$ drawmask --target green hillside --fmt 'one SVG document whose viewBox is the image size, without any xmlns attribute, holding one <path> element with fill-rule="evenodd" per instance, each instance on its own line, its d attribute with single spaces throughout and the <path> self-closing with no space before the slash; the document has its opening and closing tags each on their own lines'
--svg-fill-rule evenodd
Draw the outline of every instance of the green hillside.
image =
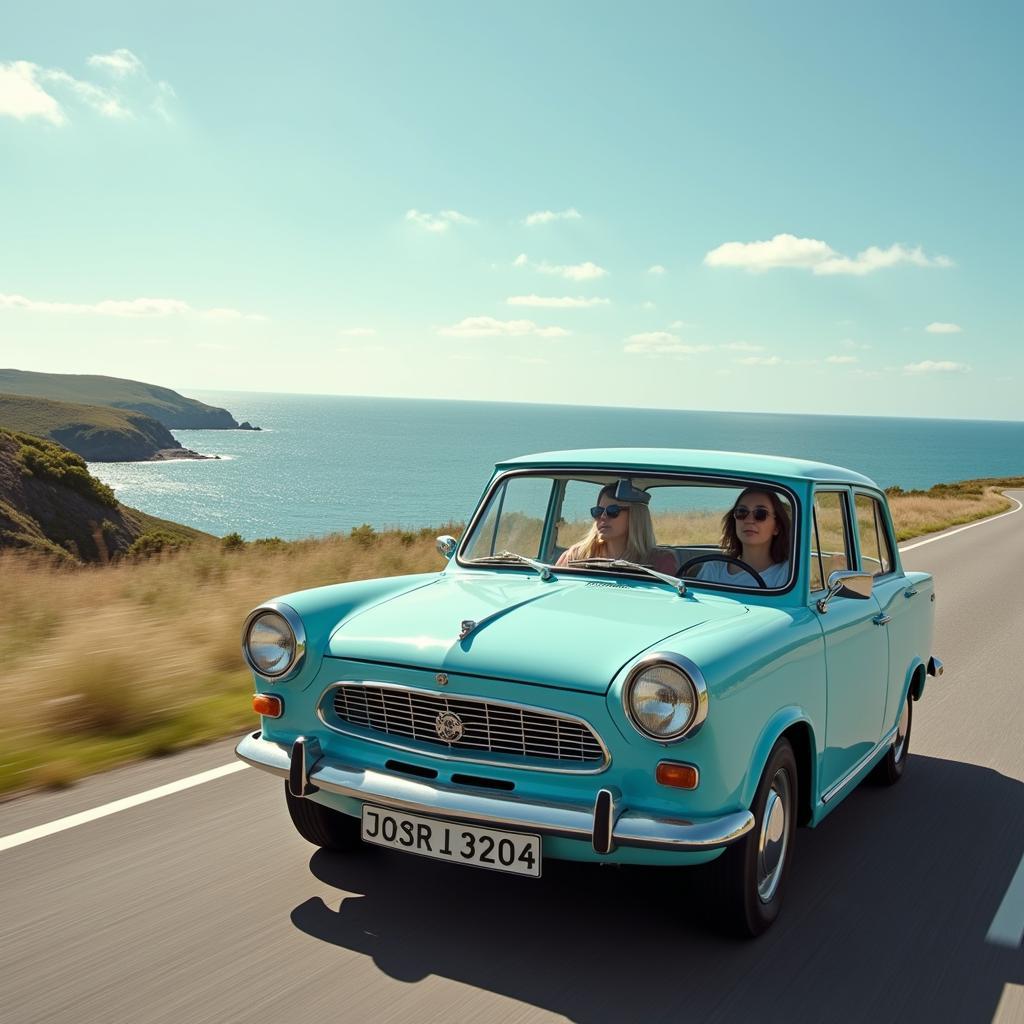
<svg viewBox="0 0 1024 1024">
<path fill-rule="evenodd" d="M 207 535 L 188 527 L 156 518 L 120 504 L 109 487 L 90 475 L 83 458 L 55 443 L 23 433 L 0 429 L 0 548 L 27 549 L 66 562 L 105 562 L 117 556 L 180 546 Z"/>
<path fill-rule="evenodd" d="M 139 412 L 151 417 L 169 429 L 194 429 L 238 428 L 239 424 L 228 411 L 185 397 L 170 389 L 132 380 L 104 376 L 43 373 L 0 368 L 0 391 L 63 402 L 105 406 Z"/>
<path fill-rule="evenodd" d="M 180 444 L 163 425 L 147 415 L 132 411 L 101 406 L 70 403 L 20 395 L 0 393 L 0 427 L 52 440 L 91 461 L 132 461 L 149 459 L 160 449 L 180 449 Z"/>
</svg>

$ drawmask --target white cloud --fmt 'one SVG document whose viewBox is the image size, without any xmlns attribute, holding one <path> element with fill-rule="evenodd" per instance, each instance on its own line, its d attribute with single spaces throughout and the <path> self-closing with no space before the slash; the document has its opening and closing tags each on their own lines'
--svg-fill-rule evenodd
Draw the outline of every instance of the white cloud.
<svg viewBox="0 0 1024 1024">
<path fill-rule="evenodd" d="M 547 210 L 534 212 L 528 215 L 524 220 L 524 224 L 531 227 L 546 224 L 558 220 L 577 220 L 582 219 L 580 213 L 574 208 L 570 208 L 558 212 Z"/>
<path fill-rule="evenodd" d="M 243 319 L 250 320 L 266 320 L 264 316 L 257 314 L 247 314 L 237 310 L 222 307 L 205 310 L 195 309 L 183 300 L 142 297 L 130 300 L 104 300 L 94 303 L 76 303 L 33 300 L 21 295 L 0 293 L 0 309 L 14 309 L 37 313 L 69 314 L 74 315 L 86 314 L 121 317 L 159 317 L 190 314 L 213 320 Z"/>
<path fill-rule="evenodd" d="M 841 347 L 853 350 L 870 350 L 871 346 L 868 344 L 859 342 L 853 339 L 846 338 L 840 341 L 839 343 Z"/>
<path fill-rule="evenodd" d="M 733 362 L 739 365 L 748 366 L 774 366 L 782 363 L 782 359 L 777 356 L 750 356 L 733 359 Z"/>
<path fill-rule="evenodd" d="M 833 355 L 826 357 L 825 362 L 832 364 L 853 364 L 859 362 L 858 357 L 850 355 Z"/>
<path fill-rule="evenodd" d="M 68 124 L 69 117 L 65 103 L 69 101 L 90 107 L 106 118 L 129 120 L 135 118 L 134 107 L 147 104 L 164 119 L 170 120 L 168 100 L 174 96 L 173 90 L 167 82 L 152 82 L 146 74 L 142 62 L 130 50 L 120 49 L 104 55 L 92 55 L 88 60 L 89 66 L 112 76 L 115 80 L 113 85 L 101 85 L 77 78 L 61 68 L 46 68 L 28 61 L 17 61 L 0 65 L 0 113 L 23 120 L 36 116 L 58 126 Z"/>
<path fill-rule="evenodd" d="M 530 320 L 525 319 L 504 321 L 488 316 L 466 317 L 456 324 L 438 329 L 437 334 L 444 336 L 470 338 L 505 336 L 521 336 L 532 335 L 542 337 L 566 337 L 570 332 L 560 327 L 540 327 Z"/>
<path fill-rule="evenodd" d="M 690 355 L 710 351 L 713 346 L 701 344 L 695 345 L 682 342 L 678 336 L 664 331 L 638 333 L 630 336 L 627 340 L 624 351 L 629 354 L 658 355 Z"/>
<path fill-rule="evenodd" d="M 340 336 L 357 337 L 366 337 L 376 335 L 376 330 L 372 328 L 360 327 L 351 327 L 353 328 L 342 329 L 338 332 Z"/>
<path fill-rule="evenodd" d="M 912 249 L 896 242 L 887 249 L 871 246 L 851 258 L 838 253 L 824 241 L 781 233 L 767 241 L 741 242 L 727 242 L 708 252 L 703 261 L 710 267 L 727 267 L 744 269 L 751 272 L 760 272 L 784 267 L 809 269 L 816 275 L 848 274 L 862 276 L 876 270 L 906 263 L 923 267 L 952 267 L 954 262 L 944 256 L 928 257 L 919 246 Z"/>
<path fill-rule="evenodd" d="M 553 265 L 546 262 L 532 263 L 526 253 L 521 253 L 513 262 L 513 266 L 520 267 L 531 267 L 541 273 L 576 281 L 593 280 L 607 275 L 608 271 L 590 261 L 573 265 Z"/>
<path fill-rule="evenodd" d="M 90 56 L 87 62 L 91 67 L 95 67 L 108 72 L 116 78 L 121 78 L 141 71 L 143 67 L 142 61 L 128 49 L 120 48 L 108 54 L 95 54 Z"/>
<path fill-rule="evenodd" d="M 648 273 L 657 276 L 663 275 L 666 273 L 666 269 L 663 265 L 655 264 L 648 268 Z"/>
<path fill-rule="evenodd" d="M 905 373 L 912 374 L 937 373 L 964 373 L 970 371 L 970 367 L 965 364 L 949 361 L 938 361 L 926 360 L 919 363 L 905 365 L 903 369 Z"/>
<path fill-rule="evenodd" d="M 513 296 L 506 299 L 507 305 L 546 308 L 583 308 L 610 304 L 610 299 L 598 297 L 589 298 L 585 297 L 551 297 L 532 294 L 531 295 Z"/>
<path fill-rule="evenodd" d="M 442 233 L 447 231 L 452 224 L 469 225 L 475 225 L 477 221 L 455 210 L 443 210 L 436 214 L 432 214 L 411 209 L 405 214 L 405 219 L 416 224 L 425 230 L 435 233 Z"/>
<path fill-rule="evenodd" d="M 67 118 L 58 101 L 43 89 L 37 79 L 38 65 L 25 61 L 17 61 L 0 65 L 0 115 L 10 116 L 23 121 L 33 117 L 38 117 L 57 126 L 66 124 Z"/>
<path fill-rule="evenodd" d="M 925 332 L 937 334 L 953 334 L 962 332 L 962 327 L 954 323 L 942 322 L 933 322 L 926 326 Z"/>
</svg>

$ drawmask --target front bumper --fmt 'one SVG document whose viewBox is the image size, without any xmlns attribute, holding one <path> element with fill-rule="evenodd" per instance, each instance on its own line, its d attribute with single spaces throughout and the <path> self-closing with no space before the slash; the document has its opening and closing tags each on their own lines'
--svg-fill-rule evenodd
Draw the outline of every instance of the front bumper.
<svg viewBox="0 0 1024 1024">
<path fill-rule="evenodd" d="M 625 808 L 616 789 L 601 789 L 593 806 L 525 800 L 400 776 L 374 769 L 349 766 L 334 758 L 322 756 L 316 740 L 299 739 L 291 747 L 264 739 L 259 731 L 243 738 L 236 748 L 237 757 L 248 764 L 289 780 L 290 790 L 299 796 L 318 790 L 408 812 L 490 826 L 591 842 L 599 854 L 611 853 L 617 845 L 677 852 L 701 852 L 722 848 L 742 838 L 754 825 L 754 816 L 746 809 L 714 818 L 692 820 L 651 816 Z"/>
</svg>

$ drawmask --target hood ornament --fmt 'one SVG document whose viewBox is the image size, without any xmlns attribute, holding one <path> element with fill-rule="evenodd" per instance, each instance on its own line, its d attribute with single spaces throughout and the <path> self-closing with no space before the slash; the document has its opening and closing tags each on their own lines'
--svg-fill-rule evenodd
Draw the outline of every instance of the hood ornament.
<svg viewBox="0 0 1024 1024">
<path fill-rule="evenodd" d="M 477 621 L 467 619 L 462 621 L 460 631 L 458 635 L 458 640 L 464 640 L 476 629 Z"/>
</svg>

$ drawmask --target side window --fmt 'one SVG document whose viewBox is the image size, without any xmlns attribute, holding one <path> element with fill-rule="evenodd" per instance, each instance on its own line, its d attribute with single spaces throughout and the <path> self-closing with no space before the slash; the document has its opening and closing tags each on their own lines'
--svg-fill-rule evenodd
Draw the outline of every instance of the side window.
<svg viewBox="0 0 1024 1024">
<path fill-rule="evenodd" d="M 479 521 L 464 550 L 466 558 L 483 557 L 507 550 L 534 557 L 538 557 L 553 481 L 548 477 L 513 477 L 500 486 L 492 496 L 484 518 Z"/>
<path fill-rule="evenodd" d="M 846 517 L 844 495 L 839 492 L 822 491 L 815 494 L 811 544 L 811 591 L 825 590 L 828 577 L 831 572 L 849 569 L 849 532 Z"/>
<path fill-rule="evenodd" d="M 877 499 L 863 494 L 856 494 L 855 500 L 857 527 L 861 558 L 861 570 L 876 576 L 884 575 L 892 570 L 893 560 L 886 531 L 883 512 Z"/>
</svg>

